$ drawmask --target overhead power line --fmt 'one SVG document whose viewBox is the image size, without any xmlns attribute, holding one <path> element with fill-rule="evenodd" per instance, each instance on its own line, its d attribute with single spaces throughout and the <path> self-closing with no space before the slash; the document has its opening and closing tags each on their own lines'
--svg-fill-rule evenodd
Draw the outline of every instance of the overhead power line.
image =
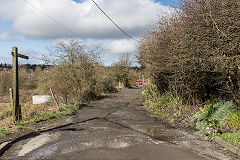
<svg viewBox="0 0 240 160">
<path fill-rule="evenodd" d="M 68 28 L 64 25 L 59 22 L 47 14 L 37 7 L 33 5 L 29 2 L 27 0 L 23 0 L 23 1 L 38 11 L 47 17 L 56 24 L 60 26 L 64 29 L 72 34 L 71 36 L 77 35 L 77 34 Z"/>
<path fill-rule="evenodd" d="M 35 6 L 28 1 L 26 0 L 22 0 L 26 3 L 41 13 L 47 17 L 56 24 L 60 26 L 67 31 L 71 33 L 73 37 L 75 37 L 73 36 L 78 34 L 68 28 L 64 25 L 62 24 L 58 21 L 50 16 L 39 8 Z M 134 38 L 129 34 L 125 31 L 117 24 L 109 17 L 111 16 L 108 16 L 98 4 L 93 0 L 92 1 L 97 7 L 111 22 L 125 35 L 131 39 L 137 42 L 140 42 Z"/>
<path fill-rule="evenodd" d="M 131 39 L 137 42 L 140 42 L 137 40 L 131 36 L 118 25 L 109 17 L 97 3 L 93 0 L 92 1 L 97 7 L 110 21 L 124 34 Z"/>
</svg>

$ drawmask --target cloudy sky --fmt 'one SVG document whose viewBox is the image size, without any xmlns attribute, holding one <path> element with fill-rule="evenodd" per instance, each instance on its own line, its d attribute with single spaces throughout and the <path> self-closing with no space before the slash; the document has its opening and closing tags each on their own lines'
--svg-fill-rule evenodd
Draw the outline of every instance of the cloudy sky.
<svg viewBox="0 0 240 160">
<path fill-rule="evenodd" d="M 106 52 L 102 57 L 102 60 L 105 65 L 110 65 L 118 59 L 123 53 L 130 53 L 133 58 L 136 53 L 137 43 L 126 36 L 116 28 L 96 6 L 91 0 L 0 0 L 0 63 L 11 63 L 11 49 L 14 45 L 18 47 L 20 53 L 30 56 L 30 60 L 21 60 L 21 63 L 43 63 L 36 57 L 41 58 L 43 54 L 47 54 L 47 47 L 51 46 L 53 41 L 61 39 L 68 39 L 74 36 L 82 41 L 83 44 L 100 44 Z M 174 6 L 178 0 L 95 0 L 104 11 L 125 31 L 134 38 L 138 40 L 141 36 L 145 34 L 151 24 L 160 16 L 171 10 L 170 6 Z"/>
</svg>

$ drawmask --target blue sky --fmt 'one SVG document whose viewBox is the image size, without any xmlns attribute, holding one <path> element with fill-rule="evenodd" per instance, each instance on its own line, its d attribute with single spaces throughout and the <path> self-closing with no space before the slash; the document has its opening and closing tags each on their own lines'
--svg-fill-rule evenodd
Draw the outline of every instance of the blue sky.
<svg viewBox="0 0 240 160">
<path fill-rule="evenodd" d="M 62 40 L 69 39 L 70 32 L 62 27 L 53 22 L 46 16 L 41 13 L 37 10 L 22 1 L 16 0 L 6 1 L 8 0 L 0 0 L 1 4 L 0 9 L 0 63 L 11 63 L 11 48 L 16 45 L 19 49 L 19 53 L 25 54 L 30 56 L 30 60 L 21 60 L 20 63 L 44 63 L 35 57 L 41 58 L 43 54 L 47 54 L 48 52 L 46 48 L 50 46 L 54 40 L 60 39 Z M 109 65 L 118 59 L 123 54 L 127 52 L 131 54 L 133 59 L 136 52 L 137 44 L 126 37 L 114 27 L 91 2 L 90 0 L 86 0 L 76 3 L 70 0 L 65 0 L 59 1 L 58 6 L 55 5 L 54 0 L 28 0 L 33 5 L 62 24 L 67 28 L 77 34 L 76 36 L 85 44 L 101 43 L 103 47 L 107 52 L 102 60 L 105 65 Z M 128 33 L 138 40 L 139 35 L 144 35 L 152 22 L 156 20 L 159 15 L 161 15 L 170 10 L 168 6 L 174 6 L 178 0 L 157 0 L 154 2 L 151 0 L 144 0 L 140 1 L 132 0 L 123 0 L 119 1 L 113 0 L 96 0 L 99 4 L 110 16 L 118 24 Z"/>
<path fill-rule="evenodd" d="M 163 5 L 170 6 L 175 6 L 178 2 L 178 0 L 156 0 L 156 2 L 159 2 L 163 4 Z"/>
</svg>

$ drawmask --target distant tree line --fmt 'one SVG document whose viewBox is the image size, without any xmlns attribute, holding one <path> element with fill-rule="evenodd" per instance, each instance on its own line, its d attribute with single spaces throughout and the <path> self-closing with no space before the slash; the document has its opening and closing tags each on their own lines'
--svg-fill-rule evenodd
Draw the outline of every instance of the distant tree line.
<svg viewBox="0 0 240 160">
<path fill-rule="evenodd" d="M 50 67 L 51 67 L 51 65 L 39 64 L 21 64 L 20 63 L 19 68 L 23 68 L 27 70 L 28 71 L 32 70 L 30 71 L 36 71 L 37 68 L 40 68 L 42 70 L 46 69 Z M 10 64 L 4 63 L 0 63 L 0 71 L 4 69 L 4 68 L 7 69 L 11 69 L 12 67 L 12 65 Z"/>
<path fill-rule="evenodd" d="M 0 63 L 0 68 L 3 68 L 1 69 L 6 68 L 12 68 L 12 65 L 10 64 L 4 63 Z"/>
</svg>

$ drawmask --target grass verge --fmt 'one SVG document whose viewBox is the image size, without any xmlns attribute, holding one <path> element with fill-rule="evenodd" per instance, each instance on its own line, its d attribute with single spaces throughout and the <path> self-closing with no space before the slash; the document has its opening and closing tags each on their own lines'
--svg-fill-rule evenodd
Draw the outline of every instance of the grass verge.
<svg viewBox="0 0 240 160">
<path fill-rule="evenodd" d="M 158 95 L 155 90 L 154 86 L 150 86 L 152 85 L 146 87 L 145 91 L 141 94 L 146 100 L 144 103 L 145 107 L 152 112 L 159 115 L 163 119 L 167 121 L 174 126 L 186 128 L 191 128 L 200 131 L 204 135 L 206 140 L 211 140 L 217 135 L 226 141 L 234 145 L 239 146 L 240 142 L 240 112 L 237 105 L 234 102 L 225 100 L 218 99 L 214 99 L 208 100 L 205 104 L 197 106 L 184 104 L 181 98 L 174 96 L 171 92 L 167 92 L 162 95 Z"/>
<path fill-rule="evenodd" d="M 0 106 L 2 109 L 1 115 L 3 115 L 1 120 L 0 123 L 0 136 L 6 136 L 11 134 L 16 133 L 21 129 L 28 129 L 29 127 L 30 126 L 35 125 L 41 122 L 52 122 L 59 119 L 63 119 L 73 114 L 73 112 L 79 108 L 79 105 L 71 105 L 59 107 L 55 106 L 51 103 L 50 104 L 34 105 L 29 103 L 25 103 L 27 104 L 22 105 L 22 113 L 23 119 L 20 123 L 14 124 L 14 118 L 10 115 L 12 114 L 5 114 L 11 112 L 11 110 L 10 105 L 5 104 L 4 106 Z"/>
</svg>

